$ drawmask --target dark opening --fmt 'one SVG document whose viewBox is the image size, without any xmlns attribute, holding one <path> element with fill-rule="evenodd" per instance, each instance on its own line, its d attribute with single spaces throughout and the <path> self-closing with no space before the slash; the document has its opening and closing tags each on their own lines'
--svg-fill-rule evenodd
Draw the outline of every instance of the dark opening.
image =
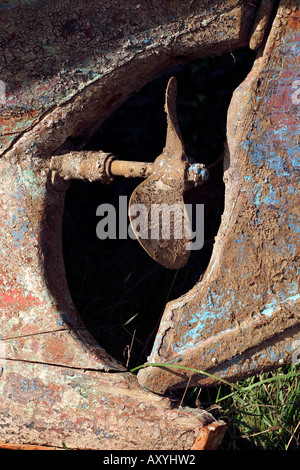
<svg viewBox="0 0 300 470">
<path fill-rule="evenodd" d="M 178 96 L 177 107 L 180 126 L 187 154 L 199 162 L 209 165 L 216 162 L 208 183 L 188 193 L 185 202 L 205 203 L 205 245 L 200 251 L 192 251 L 189 262 L 178 272 L 164 268 L 150 258 L 136 240 L 99 240 L 96 235 L 96 226 L 99 221 L 95 211 L 100 204 L 111 203 L 118 210 L 119 196 L 127 196 L 128 202 L 132 191 L 142 180 L 118 178 L 111 184 L 72 182 L 66 196 L 63 226 L 63 248 L 67 279 L 73 300 L 87 327 L 102 347 L 114 357 L 131 367 L 144 363 L 149 355 L 166 302 L 182 295 L 194 286 L 204 272 L 209 262 L 224 206 L 224 193 L 222 156 L 226 135 L 226 115 L 233 91 L 244 79 L 251 68 L 255 54 L 247 49 L 235 53 L 201 59 L 183 64 L 164 74 L 137 93 L 113 114 L 96 133 L 86 148 L 92 150 L 101 150 L 115 154 L 118 159 L 152 162 L 161 152 L 165 144 L 166 126 L 166 115 L 164 111 L 164 96 L 169 76 L 175 76 L 178 81 Z"/>
</svg>

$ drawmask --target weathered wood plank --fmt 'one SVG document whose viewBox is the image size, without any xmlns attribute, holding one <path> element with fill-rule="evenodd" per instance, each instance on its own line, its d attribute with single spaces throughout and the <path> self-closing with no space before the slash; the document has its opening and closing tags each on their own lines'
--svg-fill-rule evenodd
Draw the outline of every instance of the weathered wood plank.
<svg viewBox="0 0 300 470">
<path fill-rule="evenodd" d="M 112 374 L 51 366 L 25 362 L 21 363 L 7 360 L 4 365 L 0 381 L 0 441 L 15 444 L 24 444 L 60 447 L 64 444 L 70 449 L 128 450 L 191 449 L 200 430 L 205 426 L 215 421 L 211 415 L 203 410 L 173 407 L 168 399 L 142 390 L 132 374 L 116 373 Z M 225 423 L 216 423 L 223 431 Z M 202 434 L 209 433 L 207 428 Z"/>
</svg>

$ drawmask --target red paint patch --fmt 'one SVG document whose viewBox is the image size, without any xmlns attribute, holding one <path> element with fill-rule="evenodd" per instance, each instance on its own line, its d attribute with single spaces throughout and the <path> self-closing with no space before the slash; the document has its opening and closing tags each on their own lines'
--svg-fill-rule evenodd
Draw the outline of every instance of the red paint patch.
<svg viewBox="0 0 300 470">
<path fill-rule="evenodd" d="M 281 72 L 273 83 L 272 85 L 271 92 L 266 95 L 268 100 L 268 107 L 271 113 L 271 117 L 274 131 L 276 131 L 286 127 L 292 131 L 296 131 L 298 128 L 298 118 L 296 113 L 290 113 L 289 111 L 292 105 L 292 84 L 296 77 L 294 70 L 287 70 Z"/>
<path fill-rule="evenodd" d="M 8 293 L 4 293 L 0 294 L 0 305 L 5 305 L 5 306 L 18 304 L 19 306 L 24 308 L 25 307 L 32 305 L 38 306 L 42 304 L 41 300 L 39 298 L 35 297 L 30 294 L 26 296 L 22 294 L 16 290 L 15 290 Z"/>
</svg>

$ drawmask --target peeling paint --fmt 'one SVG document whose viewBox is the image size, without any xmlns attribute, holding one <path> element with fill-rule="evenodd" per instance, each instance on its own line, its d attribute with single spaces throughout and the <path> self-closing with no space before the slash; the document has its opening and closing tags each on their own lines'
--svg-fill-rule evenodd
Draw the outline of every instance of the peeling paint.
<svg viewBox="0 0 300 470">
<path fill-rule="evenodd" d="M 263 54 L 255 63 L 252 71 L 235 92 L 228 113 L 228 168 L 225 174 L 226 193 L 224 214 L 210 263 L 201 282 L 180 300 L 174 300 L 167 305 L 154 346 L 148 361 L 155 363 L 171 363 L 206 371 L 235 380 L 258 371 L 266 370 L 291 361 L 291 355 L 285 346 L 292 340 L 288 337 L 279 340 L 282 331 L 291 331 L 291 336 L 296 335 L 300 325 L 299 278 L 300 245 L 299 240 L 300 217 L 298 196 L 300 155 L 299 148 L 299 106 L 294 106 L 291 99 L 292 84 L 299 75 L 299 29 L 282 27 L 280 16 L 275 22 Z M 139 371 L 139 382 L 150 390 L 162 392 L 169 388 L 180 387 L 189 376 L 192 385 L 201 385 L 216 382 L 194 373 L 183 372 L 178 378 L 170 369 L 168 374 L 158 368 Z M 300 6 L 285 13 L 299 19 Z M 286 5 L 280 7 L 284 13 Z"/>
</svg>

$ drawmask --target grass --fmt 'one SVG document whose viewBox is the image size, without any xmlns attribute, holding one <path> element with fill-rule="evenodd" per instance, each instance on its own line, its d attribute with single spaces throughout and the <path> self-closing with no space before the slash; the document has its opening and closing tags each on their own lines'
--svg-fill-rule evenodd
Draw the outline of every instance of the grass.
<svg viewBox="0 0 300 470">
<path fill-rule="evenodd" d="M 300 372 L 298 365 L 292 364 L 284 368 L 280 368 L 275 371 L 251 377 L 231 385 L 223 379 L 219 386 L 210 389 L 192 388 L 184 391 L 182 395 L 183 405 L 188 406 L 200 406 L 209 411 L 217 418 L 227 423 L 227 432 L 220 448 L 222 450 L 297 450 L 300 446 Z M 132 373 L 142 368 L 150 366 L 165 367 L 167 364 L 151 364 L 147 363 L 132 369 Z M 168 367 L 194 371 L 194 369 L 183 367 L 179 365 L 169 364 Z M 211 376 L 212 375 L 199 370 L 195 372 Z"/>
<path fill-rule="evenodd" d="M 221 448 L 228 449 L 291 450 L 300 449 L 300 372 L 297 366 L 291 365 L 286 368 L 252 377 L 238 384 L 239 390 L 230 391 L 227 387 L 219 386 L 214 406 L 218 407 L 218 414 L 228 423 L 228 431 Z"/>
<path fill-rule="evenodd" d="M 221 446 L 222 450 L 295 450 L 300 448 L 300 371 L 298 366 L 291 364 L 290 366 L 249 378 L 237 383 L 233 386 L 222 384 L 214 389 L 203 390 L 195 389 L 190 391 L 189 400 L 192 404 L 192 397 L 196 395 L 205 409 L 210 410 L 216 418 L 224 420 L 227 424 L 227 432 Z"/>
</svg>

